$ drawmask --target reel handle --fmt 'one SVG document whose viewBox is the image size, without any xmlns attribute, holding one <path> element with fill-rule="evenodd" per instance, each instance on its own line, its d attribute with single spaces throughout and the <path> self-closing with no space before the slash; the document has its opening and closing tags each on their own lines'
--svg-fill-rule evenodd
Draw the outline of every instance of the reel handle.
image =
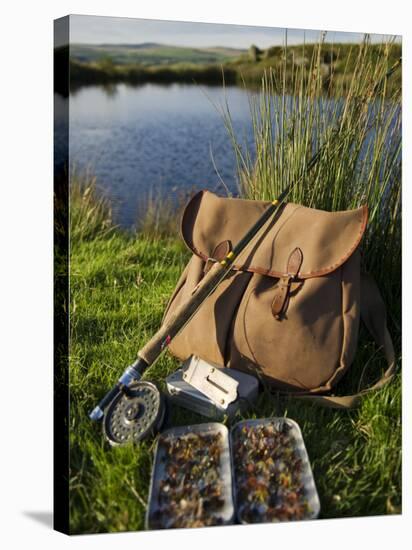
<svg viewBox="0 0 412 550">
<path fill-rule="evenodd" d="M 90 412 L 89 417 L 91 420 L 98 421 L 102 419 L 106 408 L 117 395 L 131 384 L 135 380 L 139 380 L 148 365 L 147 362 L 139 357 L 136 361 L 125 370 L 115 386 L 104 396 L 96 407 Z"/>
</svg>

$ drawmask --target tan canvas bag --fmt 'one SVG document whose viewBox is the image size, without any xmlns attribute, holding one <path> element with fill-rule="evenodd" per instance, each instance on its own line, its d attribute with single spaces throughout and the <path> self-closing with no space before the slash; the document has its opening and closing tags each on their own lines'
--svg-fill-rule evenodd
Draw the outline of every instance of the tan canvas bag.
<svg viewBox="0 0 412 550">
<path fill-rule="evenodd" d="M 229 275 L 207 299 L 186 326 L 169 344 L 170 352 L 183 361 L 193 354 L 213 363 L 257 374 L 274 388 L 333 407 L 352 407 L 357 405 L 362 394 L 388 383 L 393 375 L 395 360 L 392 342 L 387 328 L 385 307 L 376 285 L 371 278 L 361 275 L 359 245 L 367 225 L 367 208 L 333 213 L 287 203 L 276 221 L 270 219 L 236 260 Z M 181 230 L 184 241 L 193 254 L 179 280 L 165 312 L 165 322 L 179 304 L 190 296 L 213 262 L 221 260 L 242 237 L 270 204 L 266 202 L 219 197 L 210 192 L 202 191 L 193 197 L 183 212 Z M 360 317 L 364 321 L 377 343 L 384 351 L 388 364 L 386 374 L 371 388 L 353 396 L 335 397 L 328 395 L 353 362 L 357 345 Z"/>
</svg>

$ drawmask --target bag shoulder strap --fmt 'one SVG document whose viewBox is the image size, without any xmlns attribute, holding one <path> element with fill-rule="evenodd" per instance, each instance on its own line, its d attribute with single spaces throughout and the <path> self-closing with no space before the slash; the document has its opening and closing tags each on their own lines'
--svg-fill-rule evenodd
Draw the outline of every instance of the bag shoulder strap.
<svg viewBox="0 0 412 550">
<path fill-rule="evenodd" d="M 356 394 L 344 396 L 327 396 L 315 395 L 295 396 L 301 399 L 305 399 L 326 407 L 347 409 L 356 407 L 360 404 L 362 397 L 372 392 L 381 388 L 390 382 L 393 378 L 395 370 L 395 354 L 392 340 L 387 327 L 387 323 L 386 308 L 379 290 L 372 276 L 365 274 L 361 274 L 361 318 L 377 344 L 384 352 L 388 366 L 382 377 L 376 383 Z"/>
</svg>

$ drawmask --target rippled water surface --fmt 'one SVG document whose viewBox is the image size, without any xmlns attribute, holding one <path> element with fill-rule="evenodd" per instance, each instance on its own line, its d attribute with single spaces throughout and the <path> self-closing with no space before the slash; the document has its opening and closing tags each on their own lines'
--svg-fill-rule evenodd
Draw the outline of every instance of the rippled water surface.
<svg viewBox="0 0 412 550">
<path fill-rule="evenodd" d="M 226 96 L 236 131 L 250 143 L 251 137 L 250 115 L 247 91 L 234 87 L 226 88 L 225 95 L 222 88 L 175 84 L 168 86 L 148 84 L 140 87 L 118 85 L 108 90 L 98 86 L 83 88 L 70 96 L 70 162 L 78 168 L 87 168 L 97 176 L 99 183 L 113 200 L 115 207 L 116 221 L 124 226 L 131 226 L 135 223 L 138 209 L 150 191 L 163 196 L 176 196 L 180 189 L 196 189 L 207 188 L 222 193 L 224 189 L 214 167 L 212 157 L 221 177 L 232 191 L 236 190 L 236 173 L 235 160 L 230 140 L 221 115 L 215 107 L 223 105 Z"/>
</svg>

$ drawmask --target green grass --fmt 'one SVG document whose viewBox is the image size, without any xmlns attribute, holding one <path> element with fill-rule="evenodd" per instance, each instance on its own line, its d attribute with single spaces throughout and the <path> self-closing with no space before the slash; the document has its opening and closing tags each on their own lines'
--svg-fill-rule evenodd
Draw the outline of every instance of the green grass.
<svg viewBox="0 0 412 550">
<path fill-rule="evenodd" d="M 71 311 L 70 388 L 70 533 L 92 533 L 143 529 L 153 453 L 153 440 L 135 446 L 111 449 L 103 437 L 101 426 L 88 420 L 88 412 L 117 379 L 125 366 L 135 359 L 138 349 L 153 333 L 160 324 L 164 308 L 182 269 L 189 257 L 189 253 L 177 237 L 153 237 L 148 234 L 132 234 L 108 228 L 109 206 L 98 199 L 90 179 L 82 190 L 72 188 L 70 272 Z M 321 518 L 400 513 L 401 500 L 401 383 L 399 374 L 393 383 L 380 392 L 366 398 L 360 409 L 348 412 L 322 409 L 310 404 L 280 398 L 265 391 L 250 416 L 258 417 L 287 414 L 300 423 L 311 460 L 322 506 Z M 357 361 L 339 388 L 340 393 L 356 390 L 361 374 L 365 383 L 376 377 L 384 367 L 383 360 L 363 334 Z M 178 367 L 177 361 L 165 354 L 150 370 L 147 377 L 164 385 L 164 377 Z M 205 421 L 196 414 L 175 409 L 171 420 L 175 425 Z M 93 230 L 80 223 L 82 218 L 92 222 Z"/>
<path fill-rule="evenodd" d="M 144 508 L 142 502 L 146 502 L 151 460 L 150 443 L 135 449 L 110 449 L 104 442 L 100 425 L 92 424 L 86 415 L 96 402 L 114 383 L 125 366 L 134 359 L 139 348 L 160 323 L 162 312 L 186 256 L 179 242 L 168 240 L 150 241 L 146 239 L 138 239 L 116 232 L 110 236 L 98 237 L 73 245 L 71 253 L 71 343 L 70 366 L 71 418 L 70 426 L 71 456 L 71 514 L 70 523 L 72 532 L 94 532 L 139 529 L 143 527 Z M 163 358 L 153 369 L 151 375 L 158 380 L 175 367 L 171 358 Z"/>
<path fill-rule="evenodd" d="M 71 397 L 70 434 L 70 487 L 71 533 L 118 531 L 142 528 L 150 473 L 151 457 L 150 443 L 133 448 L 111 450 L 104 440 L 100 425 L 93 424 L 88 418 L 88 411 L 116 380 L 124 367 L 134 359 L 139 348 L 159 324 L 169 295 L 187 256 L 182 244 L 175 239 L 161 239 L 139 238 L 115 229 L 108 231 L 107 220 L 111 215 L 106 203 L 96 200 L 93 206 L 89 204 L 88 216 L 85 205 L 95 193 L 92 181 L 88 181 L 81 191 L 73 184 L 71 196 L 71 267 L 70 274 L 71 306 L 70 392 Z M 151 375 L 157 379 L 163 379 L 164 375 L 175 367 L 174 360 L 165 356 L 152 370 Z M 81 214 L 88 220 L 93 219 L 93 231 L 78 228 Z"/>
</svg>

